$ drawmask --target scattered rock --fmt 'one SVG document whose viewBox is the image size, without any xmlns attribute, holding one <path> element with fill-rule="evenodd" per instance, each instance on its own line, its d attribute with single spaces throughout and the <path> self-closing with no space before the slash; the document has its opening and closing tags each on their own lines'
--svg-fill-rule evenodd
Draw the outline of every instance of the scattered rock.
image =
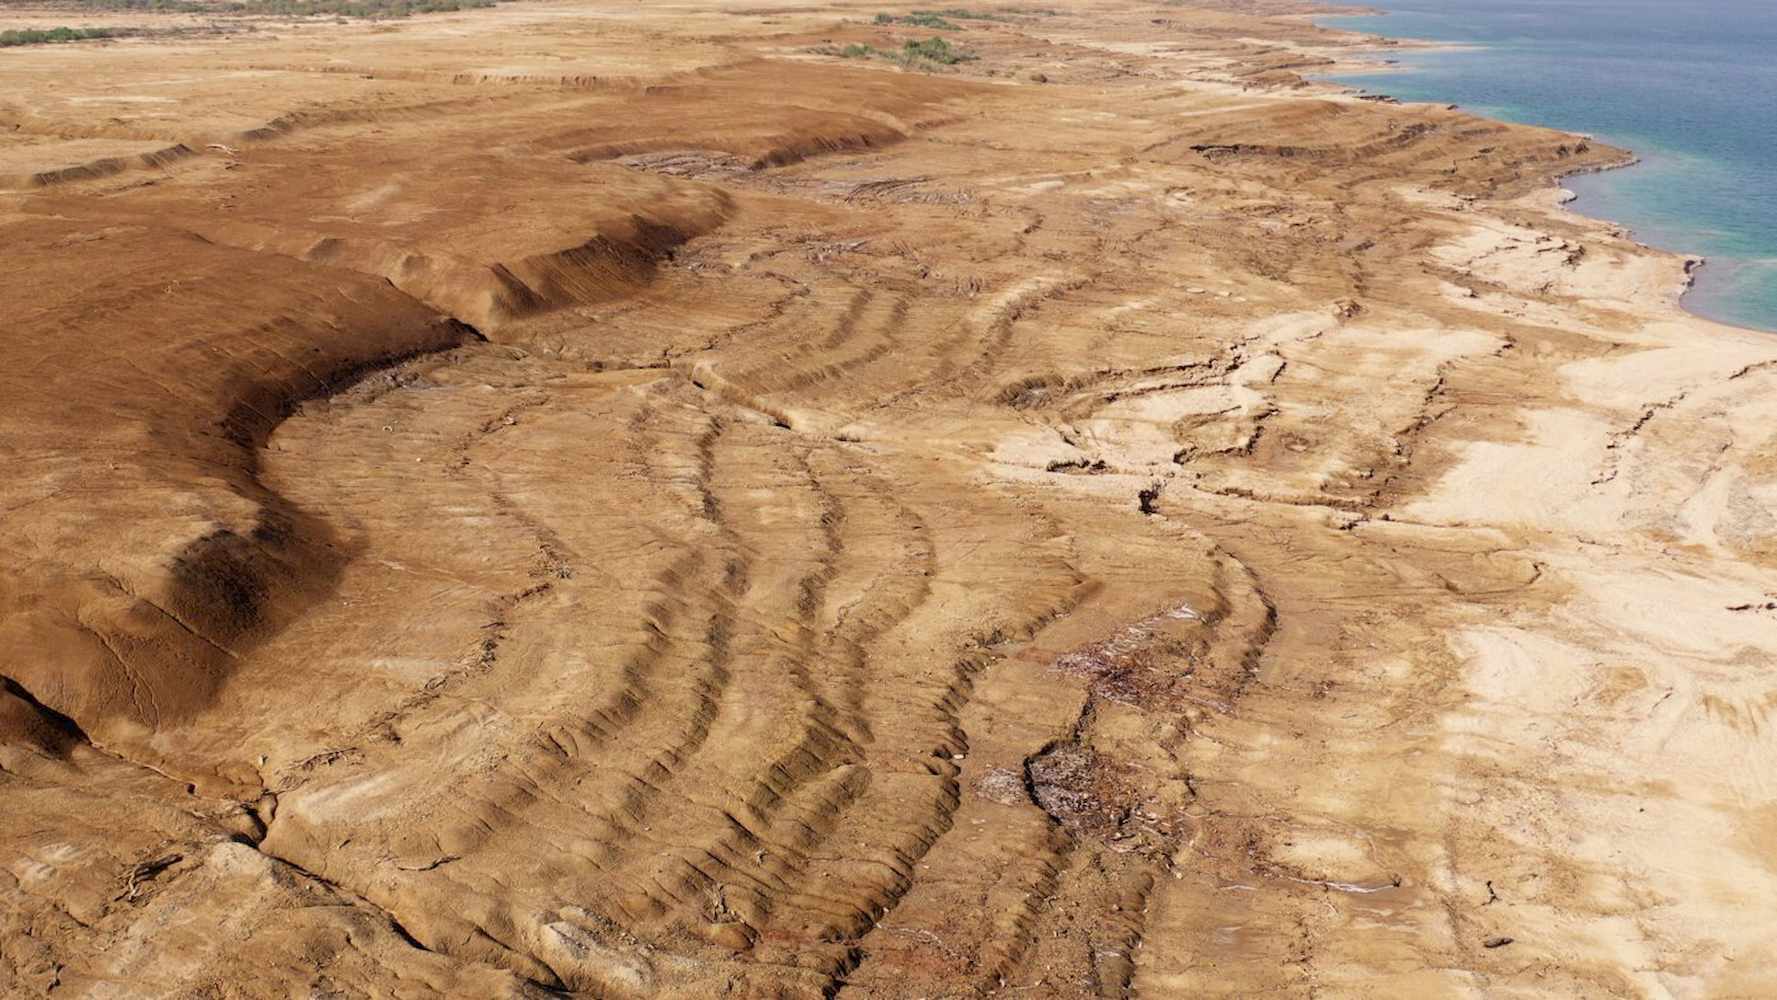
<svg viewBox="0 0 1777 1000">
<path fill-rule="evenodd" d="M 975 790 L 982 797 L 1004 805 L 1022 805 L 1030 800 L 1022 776 L 1006 768 L 994 768 L 982 776 L 975 784 Z"/>
</svg>

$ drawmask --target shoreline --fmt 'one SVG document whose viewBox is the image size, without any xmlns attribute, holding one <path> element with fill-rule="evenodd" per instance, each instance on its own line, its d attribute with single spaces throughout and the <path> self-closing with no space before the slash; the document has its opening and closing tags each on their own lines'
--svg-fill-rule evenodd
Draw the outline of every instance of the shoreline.
<svg viewBox="0 0 1777 1000">
<path fill-rule="evenodd" d="M 1677 259 L 1682 265 L 1682 276 L 1671 303 L 1686 314 L 1718 326 L 1758 334 L 1771 334 L 1777 331 L 1745 326 L 1712 317 L 1689 307 L 1686 300 L 1694 289 L 1698 276 L 1709 263 L 1705 255 L 1678 251 L 1633 239 L 1633 229 L 1626 224 L 1603 216 L 1588 214 L 1575 206 L 1584 196 L 1564 185 L 1572 177 L 1594 176 L 1633 169 L 1643 164 L 1643 157 L 1629 150 L 1627 158 L 1621 163 L 1583 167 L 1557 176 L 1552 181 L 1559 193 L 1558 207 L 1578 217 L 1607 223 L 1620 228 L 1628 240 L 1651 251 Z"/>
<path fill-rule="evenodd" d="M 1638 245 L 1673 257 L 1681 262 L 1684 275 L 1672 303 L 1686 314 L 1719 326 L 1767 335 L 1777 334 L 1777 329 L 1751 326 L 1710 315 L 1692 306 L 1698 277 L 1710 263 L 1708 255 L 1636 239 L 1633 225 L 1622 220 L 1587 212 L 1577 204 L 1585 196 L 1564 187 L 1564 182 L 1571 177 L 1593 176 L 1630 170 L 1643 165 L 1643 157 L 1627 146 L 1593 133 L 1576 132 L 1528 120 L 1514 123 L 1549 129 L 1590 141 L 1602 141 L 1628 152 L 1628 158 L 1621 163 L 1580 167 L 1552 178 L 1551 185 L 1572 195 L 1559 203 L 1560 208 L 1579 217 L 1620 226 L 1626 236 Z M 1481 51 L 1490 47 L 1480 43 L 1445 43 L 1438 40 L 1386 35 L 1320 24 L 1321 17 L 1381 17 L 1390 14 L 1385 10 L 1369 10 L 1363 12 L 1308 16 L 1310 24 L 1325 30 L 1348 32 L 1383 42 L 1373 48 L 1379 50 L 1402 46 L 1414 51 Z M 1358 62 L 1375 68 L 1354 73 L 1332 70 L 1337 75 L 1388 75 L 1413 71 L 1396 63 Z M 1315 76 L 1313 82 L 1342 88 L 1349 92 L 1396 100 L 1393 95 L 1377 93 L 1333 80 L 1325 76 Z M 1401 102 L 1443 104 L 1449 107 L 1463 107 L 1459 101 L 1446 102 Z M 1498 121 L 1512 121 L 1486 114 L 1476 116 Z"/>
</svg>

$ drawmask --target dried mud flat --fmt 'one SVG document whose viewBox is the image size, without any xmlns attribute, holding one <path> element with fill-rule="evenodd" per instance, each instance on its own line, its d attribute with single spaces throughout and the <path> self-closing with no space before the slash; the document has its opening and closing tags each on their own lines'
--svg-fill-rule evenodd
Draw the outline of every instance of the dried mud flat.
<svg viewBox="0 0 1777 1000">
<path fill-rule="evenodd" d="M 544 0 L 380 24 L 289 23 L 247 34 L 24 48 L 0 54 L 0 559 L 0 995 L 113 997 L 622 997 L 1769 996 L 1777 992 L 1777 760 L 1768 723 L 1777 698 L 1777 341 L 1678 312 L 1683 263 L 1558 209 L 1553 178 L 1621 158 L 1575 137 L 1341 94 L 1299 76 L 1353 50 L 1281 1 L 983 7 L 943 36 L 979 58 L 929 73 L 836 52 L 930 37 L 934 30 L 872 23 L 881 7 Z"/>
</svg>

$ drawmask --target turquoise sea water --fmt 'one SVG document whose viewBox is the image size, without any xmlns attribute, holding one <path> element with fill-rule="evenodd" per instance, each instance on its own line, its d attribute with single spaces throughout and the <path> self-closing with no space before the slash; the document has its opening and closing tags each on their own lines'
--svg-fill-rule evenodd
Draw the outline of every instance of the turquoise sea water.
<svg viewBox="0 0 1777 1000">
<path fill-rule="evenodd" d="M 1465 43 L 1458 50 L 1389 52 L 1400 64 L 1383 73 L 1336 77 L 1334 81 L 1412 101 L 1451 102 L 1489 116 L 1587 133 L 1641 155 L 1641 166 L 1564 181 L 1580 197 L 1572 208 L 1626 224 L 1645 243 L 1709 258 L 1684 305 L 1703 316 L 1738 325 L 1777 331 L 1777 0 L 1379 0 L 1379 16 L 1320 18 L 1319 24 L 1389 36 Z"/>
</svg>

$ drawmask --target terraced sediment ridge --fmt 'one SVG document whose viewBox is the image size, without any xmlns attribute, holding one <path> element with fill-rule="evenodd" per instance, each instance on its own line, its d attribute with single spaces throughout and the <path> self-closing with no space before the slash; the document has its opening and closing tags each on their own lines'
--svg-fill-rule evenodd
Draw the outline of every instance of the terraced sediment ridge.
<svg viewBox="0 0 1777 1000">
<path fill-rule="evenodd" d="M 1316 30 L 1285 1 L 970 9 L 944 37 L 976 59 L 925 69 L 841 55 L 849 44 L 889 51 L 930 31 L 874 23 L 875 6 L 538 2 L 375 25 L 292 22 L 263 33 L 25 49 L 0 57 L 0 224 L 6 255 L 0 422 L 0 994 L 23 996 L 1111 997 L 1761 995 L 1772 988 L 1768 911 L 1777 879 L 1768 730 L 1777 578 L 1777 341 L 1688 318 L 1672 302 L 1684 265 L 1557 208 L 1552 179 L 1624 157 L 1571 136 L 1307 86 L 1298 74 L 1352 54 L 1355 37 Z"/>
</svg>

